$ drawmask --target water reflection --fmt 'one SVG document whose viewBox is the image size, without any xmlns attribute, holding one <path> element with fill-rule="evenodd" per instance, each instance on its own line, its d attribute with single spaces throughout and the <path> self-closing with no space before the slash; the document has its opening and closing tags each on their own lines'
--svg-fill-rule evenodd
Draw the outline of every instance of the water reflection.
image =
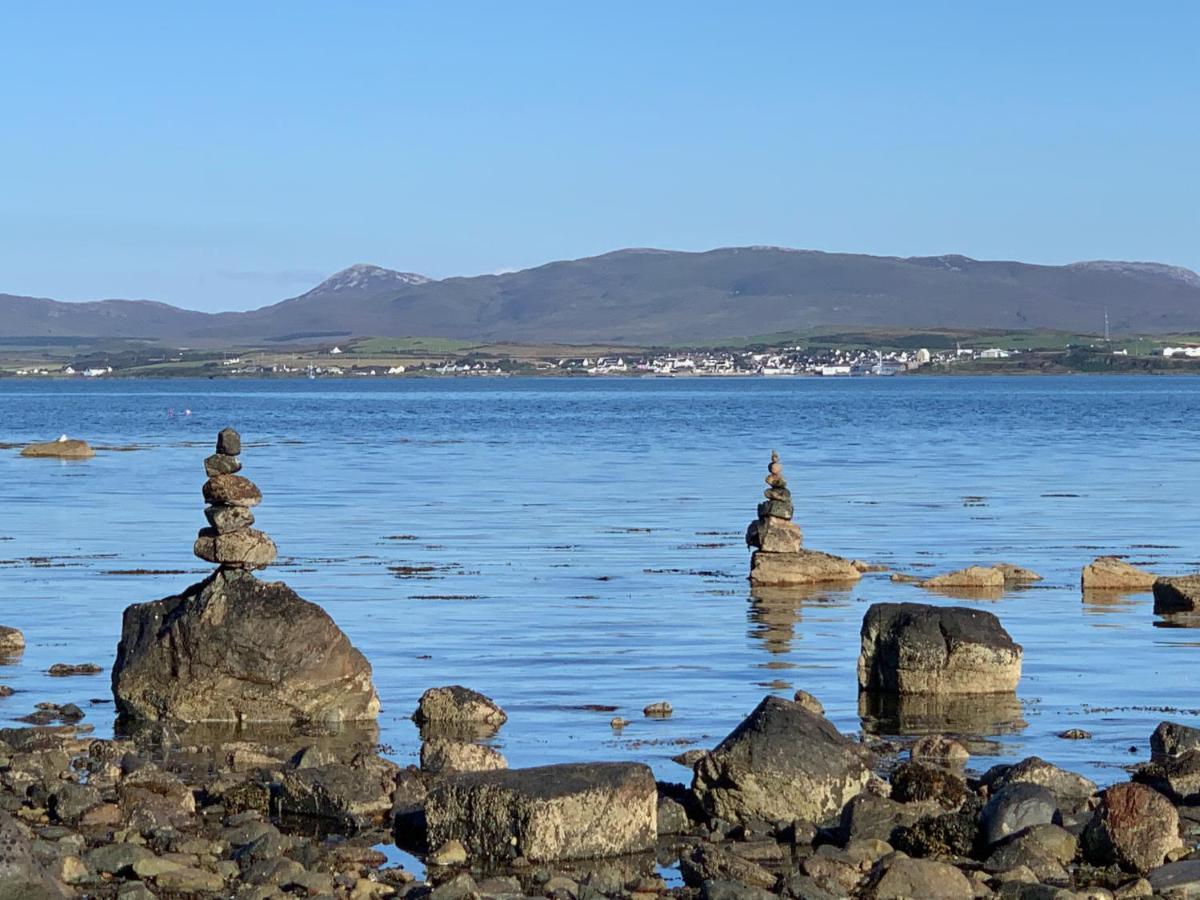
<svg viewBox="0 0 1200 900">
<path fill-rule="evenodd" d="M 1129 610 L 1144 601 L 1144 591 L 1139 597 L 1138 593 L 1115 590 L 1099 590 L 1093 589 L 1083 591 L 1082 596 L 1083 609 L 1086 614 L 1097 615 L 1105 615 Z"/>
<path fill-rule="evenodd" d="M 851 590 L 821 586 L 774 587 L 755 586 L 750 590 L 750 603 L 747 614 L 749 622 L 748 635 L 753 639 L 761 641 L 765 650 L 771 654 L 786 654 L 790 652 L 805 605 L 842 606 L 848 604 L 851 598 Z"/>
<path fill-rule="evenodd" d="M 1000 600 L 1006 591 L 1004 587 L 966 587 L 944 586 L 937 587 L 923 586 L 928 593 L 950 599 L 974 601 L 991 601 Z"/>
<path fill-rule="evenodd" d="M 958 736 L 972 753 L 996 753 L 998 745 L 986 738 L 1018 732 L 1028 726 L 1022 717 L 1022 706 L 1016 694 L 944 695 L 905 695 L 869 692 L 859 694 L 859 714 L 864 732 L 884 736 L 917 736 L 931 734 L 946 734 Z"/>
</svg>

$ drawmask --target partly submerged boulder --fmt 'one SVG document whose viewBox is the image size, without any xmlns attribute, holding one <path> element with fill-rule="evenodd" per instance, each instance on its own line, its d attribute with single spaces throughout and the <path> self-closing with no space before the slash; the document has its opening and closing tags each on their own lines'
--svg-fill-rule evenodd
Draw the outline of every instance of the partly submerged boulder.
<svg viewBox="0 0 1200 900">
<path fill-rule="evenodd" d="M 1154 601 L 1154 613 L 1159 614 L 1200 611 L 1200 573 L 1186 576 L 1156 579 L 1152 586 Z"/>
<path fill-rule="evenodd" d="M 481 693 L 459 685 L 429 688 L 421 696 L 412 717 L 419 727 L 423 738 L 441 737 L 466 742 L 488 738 L 496 732 L 507 720 L 507 715 L 499 705 Z"/>
<path fill-rule="evenodd" d="M 864 788 L 870 777 L 867 755 L 859 745 L 838 732 L 828 720 L 801 704 L 770 695 L 724 740 L 696 764 L 692 791 L 709 816 L 731 822 L 804 820 L 816 823 L 835 813 Z"/>
<path fill-rule="evenodd" d="M 343 721 L 374 719 L 380 710 L 368 662 L 322 608 L 301 598 L 282 582 L 264 582 L 241 570 L 222 570 L 179 595 L 126 608 L 112 679 L 118 711 L 131 719 L 174 719 L 186 722 L 278 722 L 334 724 Z"/>
<path fill-rule="evenodd" d="M 984 589 L 1003 588 L 1006 582 L 1003 571 L 997 567 L 971 566 L 963 569 L 935 576 L 922 582 L 923 587 L 935 589 L 944 588 L 965 588 Z"/>
<path fill-rule="evenodd" d="M 1010 586 L 1017 585 L 1023 585 L 1042 581 L 1043 577 L 1033 570 L 1010 563 L 1002 562 L 996 564 L 992 567 L 1001 571 L 1005 584 Z"/>
<path fill-rule="evenodd" d="M 785 553 L 758 551 L 752 554 L 750 580 L 756 586 L 786 586 L 831 583 L 852 583 L 861 579 L 861 573 L 850 560 L 818 551 L 800 549 L 796 552 Z"/>
<path fill-rule="evenodd" d="M 425 805 L 429 847 L 438 847 L 453 839 L 462 843 L 471 859 L 502 861 L 522 856 L 531 862 L 596 858 L 652 850 L 656 845 L 657 787 L 651 770 L 643 764 L 596 763 L 559 765 L 452 775 L 430 792 Z"/>
<path fill-rule="evenodd" d="M 86 441 L 78 439 L 68 439 L 64 436 L 54 441 L 30 444 L 22 449 L 20 455 L 24 457 L 37 458 L 82 459 L 94 457 L 96 453 Z"/>
<path fill-rule="evenodd" d="M 1157 577 L 1152 573 L 1134 566 L 1115 556 L 1105 556 L 1098 558 L 1083 568 L 1081 576 L 1081 586 L 1084 591 L 1097 590 L 1128 591 L 1144 591 L 1151 590 Z"/>
<path fill-rule="evenodd" d="M 0 626 L 0 656 L 13 655 L 23 652 L 25 645 L 25 639 L 23 633 L 17 628 L 5 626 Z"/>
<path fill-rule="evenodd" d="M 982 694 L 1014 691 L 1020 678 L 1022 651 L 992 613 L 961 607 L 945 607 L 908 603 L 879 603 L 871 606 L 864 617 L 861 632 L 861 651 L 858 663 L 859 690 L 904 694 Z"/>
</svg>

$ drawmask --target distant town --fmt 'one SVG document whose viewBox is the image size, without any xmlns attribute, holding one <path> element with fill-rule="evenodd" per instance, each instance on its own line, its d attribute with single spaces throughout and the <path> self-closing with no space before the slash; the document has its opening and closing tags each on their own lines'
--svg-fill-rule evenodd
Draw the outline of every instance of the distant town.
<svg viewBox="0 0 1200 900">
<path fill-rule="evenodd" d="M 481 345 L 437 339 L 355 339 L 339 344 L 283 350 L 273 348 L 221 351 L 182 348 L 172 350 L 141 345 L 102 349 L 82 349 L 70 354 L 43 352 L 40 360 L 31 363 L 28 353 L 0 360 L 0 377 L 39 378 L 183 377 L 287 377 L 298 378 L 391 377 L 498 377 L 539 375 L 625 377 L 752 377 L 756 376 L 885 377 L 916 373 L 971 374 L 995 372 L 1052 373 L 1067 371 L 1200 371 L 1200 344 L 1134 338 L 1125 343 L 1101 340 L 1063 341 L 1056 346 L 1016 332 L 1009 340 L 989 345 L 978 340 L 948 342 L 944 335 L 888 336 L 898 342 L 930 337 L 952 345 L 931 348 L 870 346 L 864 335 L 852 335 L 854 346 L 833 346 L 828 338 L 773 347 L 762 346 L 696 349 L 655 349 L 604 347 Z"/>
</svg>

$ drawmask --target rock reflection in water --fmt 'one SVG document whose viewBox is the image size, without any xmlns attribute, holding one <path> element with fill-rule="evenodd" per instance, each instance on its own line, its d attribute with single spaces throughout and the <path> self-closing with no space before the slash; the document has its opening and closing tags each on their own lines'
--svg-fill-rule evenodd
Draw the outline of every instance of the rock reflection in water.
<svg viewBox="0 0 1200 900">
<path fill-rule="evenodd" d="M 185 761 L 196 769 L 247 771 L 266 765 L 282 765 L 303 752 L 313 755 L 311 765 L 326 762 L 346 762 L 359 753 L 377 751 L 379 743 L 379 729 L 374 721 L 349 722 L 336 726 L 317 725 L 292 727 L 282 723 L 243 724 L 227 723 L 192 723 L 140 722 L 118 719 L 114 726 L 114 737 L 132 740 L 140 750 L 159 762 L 170 756 L 173 769 Z"/>
<path fill-rule="evenodd" d="M 923 586 L 930 594 L 950 599 L 974 601 L 993 601 L 1000 600 L 1005 592 L 1005 587 L 963 587 L 943 586 L 937 587 Z"/>
<path fill-rule="evenodd" d="M 957 736 L 973 754 L 989 754 L 998 752 L 999 744 L 986 738 L 1017 732 L 1028 726 L 1022 717 L 1022 706 L 1016 694 L 934 695 L 904 695 L 870 692 L 859 694 L 859 713 L 864 731 L 875 735 L 909 736 L 944 734 Z"/>
<path fill-rule="evenodd" d="M 749 624 L 748 635 L 753 639 L 762 641 L 764 647 L 770 654 L 785 654 L 791 651 L 796 629 L 802 618 L 802 612 L 805 605 L 821 606 L 844 605 L 851 600 L 851 589 L 822 586 L 771 587 L 756 586 L 751 589 L 748 613 Z"/>
<path fill-rule="evenodd" d="M 659 865 L 668 866 L 678 860 L 678 850 L 665 847 L 656 854 L 651 852 L 599 859 L 555 862 L 551 865 L 555 876 L 563 875 L 580 885 L 588 885 L 590 895 L 614 896 L 623 893 L 628 885 L 656 875 Z M 515 879 L 526 896 L 543 896 L 547 869 L 546 865 L 517 867 L 474 861 L 470 869 L 472 877 L 477 881 L 493 878 Z M 451 881 L 463 871 L 461 867 L 441 868 L 429 866 L 426 871 L 431 882 L 436 885 Z"/>
<path fill-rule="evenodd" d="M 1140 595 L 1124 591 L 1091 589 L 1083 591 L 1082 596 L 1083 609 L 1086 614 L 1097 615 L 1106 615 L 1127 610 L 1144 601 L 1145 597 L 1144 592 Z"/>
</svg>

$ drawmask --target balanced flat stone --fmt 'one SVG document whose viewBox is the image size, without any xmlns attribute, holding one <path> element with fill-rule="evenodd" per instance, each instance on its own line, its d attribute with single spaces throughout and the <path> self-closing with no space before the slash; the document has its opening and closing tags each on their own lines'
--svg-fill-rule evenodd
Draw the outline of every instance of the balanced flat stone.
<svg viewBox="0 0 1200 900">
<path fill-rule="evenodd" d="M 258 505 L 262 499 L 261 491 L 250 480 L 239 475 L 224 474 L 211 477 L 203 486 L 203 495 L 206 502 L 212 505 L 251 507 Z"/>
<path fill-rule="evenodd" d="M 237 457 L 219 453 L 208 456 L 204 461 L 206 475 L 210 477 L 225 474 L 233 474 L 239 472 L 242 467 Z"/>
<path fill-rule="evenodd" d="M 798 703 L 773 696 L 765 698 L 753 712 L 712 751 L 696 762 L 692 791 L 709 816 L 731 822 L 762 821 L 789 821 L 798 818 L 815 823 L 834 813 L 865 787 L 870 775 L 867 756 L 858 744 L 839 733 L 827 719 Z"/>
<path fill-rule="evenodd" d="M 194 553 L 199 558 L 225 566 L 247 569 L 263 568 L 273 563 L 278 552 L 275 544 L 264 532 L 251 528 L 246 527 L 223 533 L 214 528 L 201 530 L 194 544 Z"/>
<path fill-rule="evenodd" d="M 1128 782 L 1111 786 L 1103 793 L 1102 801 L 1084 835 L 1084 844 L 1090 859 L 1098 865 L 1116 864 L 1126 870 L 1144 874 L 1162 865 L 1168 853 L 1183 845 L 1179 833 L 1180 820 L 1174 805 L 1164 796 L 1146 785 Z"/>
<path fill-rule="evenodd" d="M 236 456 L 240 454 L 241 450 L 241 440 L 240 435 L 235 429 L 227 427 L 219 432 L 217 437 L 216 448 L 217 453 L 229 456 Z"/>
<path fill-rule="evenodd" d="M 21 457 L 36 458 L 84 459 L 94 457 L 96 453 L 85 440 L 61 438 L 55 441 L 31 444 L 22 449 L 20 453 Z"/>
<path fill-rule="evenodd" d="M 1154 613 L 1159 614 L 1200 611 L 1200 575 L 1189 575 L 1179 577 L 1157 578 L 1152 585 L 1154 600 Z"/>
<path fill-rule="evenodd" d="M 220 533 L 225 533 L 247 528 L 253 525 L 255 520 L 254 516 L 249 507 L 229 506 L 208 506 L 204 512 L 210 526 Z"/>
<path fill-rule="evenodd" d="M 452 840 L 461 842 L 471 859 L 501 861 L 521 856 L 533 863 L 606 857 L 651 850 L 657 845 L 657 787 L 651 770 L 646 765 L 621 763 L 593 763 L 468 773 L 450 776 L 430 793 L 425 808 L 429 845 L 437 848 Z"/>
<path fill-rule="evenodd" d="M 265 583 L 238 569 L 222 569 L 182 594 L 126 608 L 112 678 L 118 711 L 131 719 L 156 720 L 173 719 L 185 722 L 277 722 L 329 724 L 375 718 L 380 710 L 368 662 L 320 607 L 301 598 L 284 583 Z"/>
<path fill-rule="evenodd" d="M 861 650 L 858 663 L 859 690 L 902 694 L 982 694 L 1014 691 L 1020 679 L 1022 648 L 1014 642 L 992 613 L 963 607 L 942 607 L 910 603 L 879 603 L 871 606 L 864 617 L 861 632 Z"/>
</svg>

